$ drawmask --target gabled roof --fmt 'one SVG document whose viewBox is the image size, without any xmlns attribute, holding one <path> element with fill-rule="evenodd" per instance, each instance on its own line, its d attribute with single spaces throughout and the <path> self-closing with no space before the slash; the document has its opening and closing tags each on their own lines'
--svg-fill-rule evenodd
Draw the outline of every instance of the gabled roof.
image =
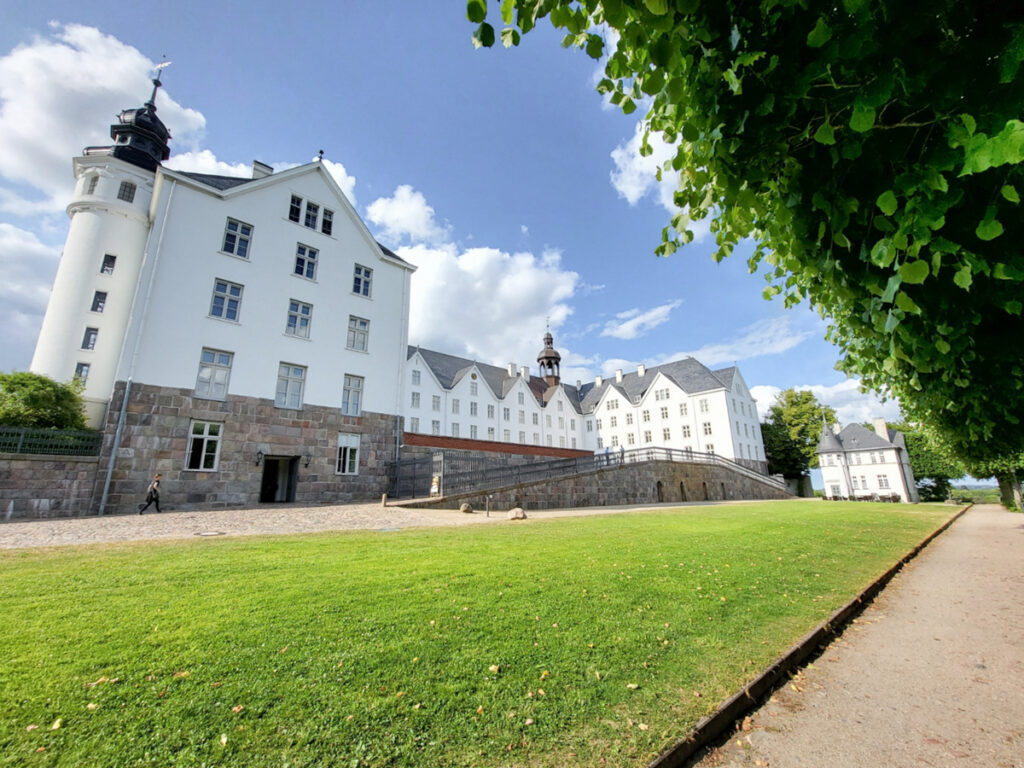
<svg viewBox="0 0 1024 768">
<path fill-rule="evenodd" d="M 193 172 L 179 171 L 176 172 L 193 180 L 222 191 L 229 189 L 254 181 L 252 178 L 205 174 Z"/>
<path fill-rule="evenodd" d="M 823 448 L 827 436 L 823 433 L 822 441 L 819 445 L 817 453 L 834 452 L 848 452 L 882 450 L 895 447 L 905 448 L 905 444 L 902 434 L 894 430 L 887 430 L 891 440 L 886 440 L 874 432 L 859 424 L 853 423 L 843 429 L 833 438 L 840 447 Z"/>
<path fill-rule="evenodd" d="M 833 453 L 842 452 L 843 448 L 830 426 L 823 424 L 822 434 L 816 453 Z"/>
<path fill-rule="evenodd" d="M 684 359 L 645 369 L 645 375 L 641 377 L 636 371 L 624 375 L 620 383 L 614 378 L 602 381 L 600 386 L 595 385 L 586 391 L 582 401 L 582 412 L 589 412 L 595 407 L 609 387 L 614 387 L 631 403 L 636 399 L 643 396 L 650 387 L 659 373 L 665 376 L 688 394 L 692 394 L 723 389 L 730 389 L 736 369 L 732 367 L 713 372 L 694 358 L 690 357 Z"/>
</svg>

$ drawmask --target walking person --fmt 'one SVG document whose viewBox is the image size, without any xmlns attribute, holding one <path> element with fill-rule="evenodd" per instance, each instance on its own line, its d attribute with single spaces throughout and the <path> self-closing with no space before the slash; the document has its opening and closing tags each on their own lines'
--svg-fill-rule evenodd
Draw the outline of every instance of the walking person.
<svg viewBox="0 0 1024 768">
<path fill-rule="evenodd" d="M 160 493 L 159 488 L 162 474 L 157 473 L 147 489 L 146 504 L 140 504 L 138 514 L 141 515 L 151 504 L 155 504 L 157 513 L 161 512 L 159 503 Z"/>
</svg>

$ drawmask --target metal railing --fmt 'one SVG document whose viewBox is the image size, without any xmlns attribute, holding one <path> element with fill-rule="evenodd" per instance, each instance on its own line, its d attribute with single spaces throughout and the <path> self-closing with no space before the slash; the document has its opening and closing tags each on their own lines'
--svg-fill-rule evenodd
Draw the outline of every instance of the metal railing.
<svg viewBox="0 0 1024 768">
<path fill-rule="evenodd" d="M 102 440 L 102 433 L 98 431 L 82 430 L 61 430 L 0 426 L 0 453 L 21 454 L 37 454 L 80 456 L 98 456 Z"/>
<path fill-rule="evenodd" d="M 494 461 L 473 456 L 443 457 L 439 463 L 436 453 L 434 470 L 441 478 L 441 495 L 453 495 L 488 488 L 499 488 L 570 476 L 632 463 L 662 461 L 719 465 L 756 480 L 784 489 L 785 483 L 718 455 L 684 450 L 655 447 L 597 454 L 580 457 L 519 464 L 507 466 L 497 466 Z"/>
</svg>

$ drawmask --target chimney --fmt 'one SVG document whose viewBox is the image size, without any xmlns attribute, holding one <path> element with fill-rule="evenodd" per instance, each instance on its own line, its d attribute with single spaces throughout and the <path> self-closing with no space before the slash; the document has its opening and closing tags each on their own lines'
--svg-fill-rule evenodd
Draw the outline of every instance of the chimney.
<svg viewBox="0 0 1024 768">
<path fill-rule="evenodd" d="M 639 377 L 644 377 L 646 372 L 646 368 L 644 364 L 638 364 L 637 372 Z"/>
<path fill-rule="evenodd" d="M 601 376 L 596 376 L 595 379 L 595 387 L 599 387 L 602 386 L 603 382 L 603 377 Z"/>
<path fill-rule="evenodd" d="M 257 160 L 253 160 L 251 168 L 251 179 L 260 179 L 270 175 L 273 173 L 272 167 Z"/>
<path fill-rule="evenodd" d="M 874 430 L 876 434 L 887 442 L 890 442 L 886 420 L 879 418 L 873 420 Z"/>
<path fill-rule="evenodd" d="M 521 366 L 519 370 L 520 370 L 520 376 L 525 379 L 529 378 L 529 366 Z"/>
<path fill-rule="evenodd" d="M 616 381 L 617 383 L 621 383 L 623 378 L 623 373 L 621 369 L 617 369 L 615 375 Z"/>
<path fill-rule="evenodd" d="M 507 373 L 509 377 L 514 377 L 516 374 L 516 368 L 515 363 L 508 363 L 507 369 Z"/>
</svg>

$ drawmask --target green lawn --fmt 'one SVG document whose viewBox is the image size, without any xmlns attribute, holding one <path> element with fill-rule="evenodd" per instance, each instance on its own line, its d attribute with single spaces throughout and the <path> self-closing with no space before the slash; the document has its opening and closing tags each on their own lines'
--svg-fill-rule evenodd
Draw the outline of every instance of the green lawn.
<svg viewBox="0 0 1024 768">
<path fill-rule="evenodd" d="M 709 507 L 456 528 L 264 538 L 210 539 L 0 553 L 0 765 L 121 766 L 482 766 L 643 765 L 954 513 L 949 506 L 806 502 Z"/>
</svg>

